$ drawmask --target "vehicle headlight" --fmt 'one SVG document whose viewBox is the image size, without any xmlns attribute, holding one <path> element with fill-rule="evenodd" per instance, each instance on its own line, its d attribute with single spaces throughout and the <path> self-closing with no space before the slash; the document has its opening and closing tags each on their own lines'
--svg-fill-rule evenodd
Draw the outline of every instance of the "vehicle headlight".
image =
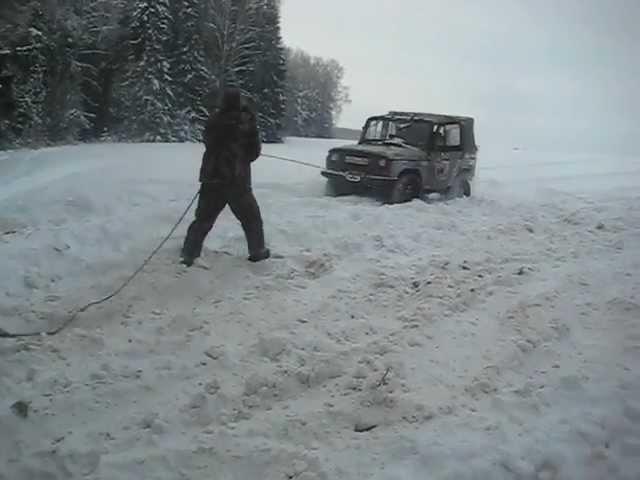
<svg viewBox="0 0 640 480">
<path fill-rule="evenodd" d="M 336 152 L 334 152 L 329 155 L 329 160 L 332 162 L 338 162 L 340 159 L 340 154 Z"/>
<path fill-rule="evenodd" d="M 378 161 L 378 165 L 383 168 L 387 166 L 387 160 L 385 159 L 381 159 L 379 160 Z"/>
</svg>

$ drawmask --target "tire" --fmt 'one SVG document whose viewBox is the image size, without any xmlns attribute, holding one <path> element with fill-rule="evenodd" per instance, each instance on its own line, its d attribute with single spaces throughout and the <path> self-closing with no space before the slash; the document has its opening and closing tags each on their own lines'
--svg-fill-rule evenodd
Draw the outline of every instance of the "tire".
<svg viewBox="0 0 640 480">
<path fill-rule="evenodd" d="M 467 197 L 471 197 L 471 185 L 468 179 L 463 175 L 458 175 L 453 181 L 452 185 L 448 188 L 445 194 L 445 199 L 449 200 L 454 199 Z"/>
<path fill-rule="evenodd" d="M 335 197 L 349 195 L 353 193 L 353 189 L 348 185 L 343 182 L 337 181 L 339 180 L 328 179 L 325 185 L 325 195 L 331 197 Z"/>
<path fill-rule="evenodd" d="M 405 203 L 419 197 L 422 191 L 422 182 L 420 176 L 416 174 L 403 174 L 395 183 L 391 191 L 388 199 L 390 204 L 394 204 Z"/>
</svg>

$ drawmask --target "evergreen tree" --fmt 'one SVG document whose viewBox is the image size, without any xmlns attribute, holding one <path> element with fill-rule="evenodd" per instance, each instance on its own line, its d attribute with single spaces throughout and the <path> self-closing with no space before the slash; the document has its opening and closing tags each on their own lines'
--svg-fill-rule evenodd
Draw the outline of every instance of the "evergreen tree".
<svg viewBox="0 0 640 480">
<path fill-rule="evenodd" d="M 46 139 L 46 118 L 45 111 L 46 85 L 45 81 L 47 53 L 51 50 L 50 40 L 46 37 L 46 26 L 47 22 L 39 2 L 32 1 L 22 6 L 14 25 L 5 25 L 6 30 L 2 37 L 9 37 L 7 43 L 10 48 L 13 69 L 15 73 L 14 92 L 16 103 L 16 112 L 7 136 L 14 145 L 27 145 L 32 142 L 44 143 Z"/>
<path fill-rule="evenodd" d="M 265 141 L 270 142 L 280 141 L 280 135 L 282 130 L 285 107 L 285 92 L 286 66 L 285 51 L 281 37 L 279 3 L 275 0 L 257 0 L 253 20 L 253 27 L 256 33 L 257 54 L 256 54 L 249 88 L 258 108 L 259 125 Z"/>
<path fill-rule="evenodd" d="M 90 128 L 84 132 L 84 139 L 93 139 L 108 135 L 108 130 L 114 126 L 113 111 L 113 95 L 118 77 L 127 65 L 128 49 L 121 46 L 128 44 L 129 36 L 128 27 L 130 23 L 126 17 L 125 0 L 90 0 L 82 4 L 80 16 L 83 20 L 84 42 L 84 51 L 81 56 L 81 61 L 86 66 L 81 87 L 83 99 L 84 109 L 88 114 L 91 121 Z"/>
<path fill-rule="evenodd" d="M 257 12 L 257 0 L 211 0 L 207 3 L 205 33 L 205 41 L 207 56 L 211 62 L 212 69 L 216 80 L 216 89 L 213 93 L 213 98 L 218 97 L 219 90 L 229 86 L 238 87 L 246 93 L 251 94 L 251 76 L 257 57 L 260 53 L 256 33 L 255 20 Z"/>
<path fill-rule="evenodd" d="M 76 2 L 46 4 L 34 0 L 13 8 L 0 33 L 3 45 L 7 45 L 8 56 L 15 79 L 13 83 L 16 111 L 11 121 L 10 134 L 4 137 L 14 136 L 12 144 L 18 145 L 70 142 L 78 139 L 80 131 L 88 125 L 89 116 L 83 107 L 83 99 L 80 87 L 84 73 L 84 65 L 78 60 L 82 49 L 83 32 Z"/>
<path fill-rule="evenodd" d="M 170 54 L 172 43 L 172 19 L 170 11 L 169 0 L 137 0 L 133 3 L 130 21 L 130 46 L 129 68 L 124 77 L 119 90 L 120 109 L 124 118 L 123 127 L 129 138 L 150 142 L 165 141 L 173 141 L 176 137 L 176 103 L 173 91 L 173 83 L 170 76 Z"/>
<path fill-rule="evenodd" d="M 342 84 L 342 67 L 336 62 L 312 57 L 302 52 L 287 53 L 281 40 L 279 0 L 1 0 L 0 6 L 0 142 L 2 147 L 37 145 L 101 138 L 152 141 L 199 140 L 203 121 L 216 103 L 220 89 L 226 86 L 240 87 L 254 102 L 257 108 L 259 125 L 265 141 L 278 141 L 282 131 L 305 136 L 328 136 L 342 105 L 349 98 Z"/>
<path fill-rule="evenodd" d="M 205 104 L 205 99 L 216 83 L 205 55 L 205 48 L 203 32 L 204 25 L 203 18 L 204 9 L 200 0 L 173 0 L 174 32 L 174 48 L 171 72 L 176 100 L 177 113 L 182 120 L 180 140 L 199 140 L 201 131 L 208 114 Z"/>
<path fill-rule="evenodd" d="M 286 130 L 289 135 L 319 137 L 331 137 L 335 122 L 341 111 L 343 105 L 349 101 L 348 89 L 342 83 L 344 71 L 341 65 L 335 60 L 328 60 L 311 56 L 305 52 L 299 50 L 293 51 L 289 49 L 287 59 L 287 89 Z"/>
<path fill-rule="evenodd" d="M 45 83 L 46 87 L 45 110 L 47 122 L 47 135 L 49 140 L 55 143 L 76 141 L 79 137 L 80 132 L 90 126 L 89 114 L 85 111 L 81 86 L 88 65 L 81 62 L 80 58 L 84 49 L 85 31 L 80 5 L 71 5 L 64 7 L 60 5 L 56 10 L 50 10 L 45 31 L 49 41 L 48 45 Z"/>
</svg>

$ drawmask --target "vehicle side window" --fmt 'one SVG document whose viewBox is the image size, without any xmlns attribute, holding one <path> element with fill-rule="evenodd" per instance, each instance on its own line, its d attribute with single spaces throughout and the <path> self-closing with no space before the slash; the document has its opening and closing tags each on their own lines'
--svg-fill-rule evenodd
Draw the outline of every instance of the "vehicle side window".
<svg viewBox="0 0 640 480">
<path fill-rule="evenodd" d="M 455 151 L 460 150 L 462 145 L 461 138 L 461 125 L 454 123 L 450 123 L 446 124 L 442 124 L 434 126 L 433 141 L 434 149 L 440 151 Z"/>
<path fill-rule="evenodd" d="M 432 127 L 431 122 L 415 121 L 407 124 L 398 126 L 396 136 L 404 139 L 408 143 L 419 148 L 423 149 L 427 148 Z"/>
<path fill-rule="evenodd" d="M 458 149 L 461 145 L 461 130 L 459 124 L 447 124 L 444 129 L 445 133 L 445 144 L 447 148 L 454 149 Z"/>
</svg>

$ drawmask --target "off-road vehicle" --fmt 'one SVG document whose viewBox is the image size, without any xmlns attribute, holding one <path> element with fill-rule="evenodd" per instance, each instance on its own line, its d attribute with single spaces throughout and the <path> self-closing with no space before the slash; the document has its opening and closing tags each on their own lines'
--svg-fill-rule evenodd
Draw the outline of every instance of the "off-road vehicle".
<svg viewBox="0 0 640 480">
<path fill-rule="evenodd" d="M 471 183 L 475 175 L 477 150 L 474 131 L 474 118 L 467 117 L 425 113 L 392 111 L 387 114 L 368 118 L 362 130 L 358 143 L 330 149 L 326 161 L 326 167 L 321 173 L 327 180 L 326 191 L 328 195 L 336 196 L 363 192 L 367 190 L 381 193 L 389 203 L 399 203 L 409 201 L 422 195 L 438 192 L 447 198 L 454 198 L 471 195 Z"/>
</svg>

